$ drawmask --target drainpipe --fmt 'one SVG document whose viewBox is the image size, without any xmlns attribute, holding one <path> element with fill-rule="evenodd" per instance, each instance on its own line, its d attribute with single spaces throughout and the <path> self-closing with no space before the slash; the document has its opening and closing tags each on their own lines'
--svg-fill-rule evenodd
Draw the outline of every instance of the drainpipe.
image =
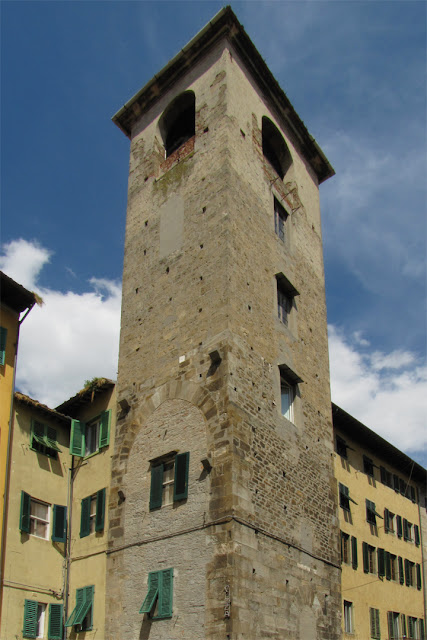
<svg viewBox="0 0 427 640">
<path fill-rule="evenodd" d="M 68 618 L 69 585 L 70 579 L 71 553 L 72 518 L 73 488 L 74 460 L 74 456 L 72 456 L 71 463 L 71 468 L 69 469 L 68 482 L 67 509 L 67 535 L 65 553 L 65 561 L 66 565 L 64 579 L 64 586 L 63 590 L 64 596 L 64 616 L 63 639 L 66 640 L 67 634 L 67 628 L 65 627 L 65 623 Z"/>
<path fill-rule="evenodd" d="M 1 618 L 3 595 L 4 569 L 6 536 L 7 528 L 7 518 L 9 498 L 10 472 L 10 465 L 12 450 L 13 418 L 14 412 L 14 398 L 16 379 L 16 375 L 18 350 L 20 326 L 35 305 L 35 300 L 32 305 L 28 307 L 23 317 L 18 321 L 17 328 L 13 375 L 9 422 L 8 437 L 8 445 L 6 462 L 4 494 L 3 515 L 1 538 L 0 578 L 0 624 Z"/>
</svg>

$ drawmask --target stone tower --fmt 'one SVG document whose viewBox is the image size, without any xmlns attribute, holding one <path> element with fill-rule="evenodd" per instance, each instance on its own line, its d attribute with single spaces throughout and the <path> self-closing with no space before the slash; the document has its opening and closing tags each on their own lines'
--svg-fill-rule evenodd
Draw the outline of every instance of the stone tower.
<svg viewBox="0 0 427 640">
<path fill-rule="evenodd" d="M 131 141 L 118 386 L 119 414 L 112 467 L 107 584 L 107 638 L 124 640 L 287 639 L 334 639 L 339 637 L 340 583 L 335 487 L 332 463 L 332 430 L 323 262 L 318 186 L 334 172 L 229 7 L 224 9 L 113 118 Z"/>
</svg>

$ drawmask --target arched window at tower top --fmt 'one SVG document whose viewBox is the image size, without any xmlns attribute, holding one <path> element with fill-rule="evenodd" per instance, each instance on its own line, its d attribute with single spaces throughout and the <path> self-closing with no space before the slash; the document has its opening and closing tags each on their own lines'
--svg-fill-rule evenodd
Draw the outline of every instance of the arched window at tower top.
<svg viewBox="0 0 427 640">
<path fill-rule="evenodd" d="M 292 158 L 288 148 L 280 132 L 270 119 L 263 115 L 262 122 L 262 148 L 264 156 L 274 169 L 282 180 L 283 180 L 292 163 Z"/>
<path fill-rule="evenodd" d="M 195 135 L 195 94 L 191 91 L 186 91 L 174 99 L 164 112 L 159 122 L 160 131 L 165 149 L 166 158 L 168 157 L 188 140 Z"/>
</svg>

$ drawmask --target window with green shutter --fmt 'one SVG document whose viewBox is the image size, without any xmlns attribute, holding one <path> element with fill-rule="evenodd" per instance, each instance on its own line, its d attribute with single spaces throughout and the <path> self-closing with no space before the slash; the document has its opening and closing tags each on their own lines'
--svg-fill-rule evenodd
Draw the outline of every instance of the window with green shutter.
<svg viewBox="0 0 427 640">
<path fill-rule="evenodd" d="M 28 638 L 36 638 L 38 630 L 38 602 L 36 601 L 26 599 L 24 605 L 23 637 Z"/>
<path fill-rule="evenodd" d="M 30 521 L 31 503 L 31 499 L 30 495 L 23 491 L 21 491 L 20 521 L 20 531 L 26 533 L 30 533 Z"/>
<path fill-rule="evenodd" d="M 151 462 L 151 471 L 150 502 L 150 511 L 154 510 L 181 500 L 185 500 L 188 496 L 189 452 L 178 454 L 173 453 Z"/>
<path fill-rule="evenodd" d="M 57 542 L 66 542 L 67 528 L 67 507 L 60 505 L 53 505 L 53 518 L 52 537 L 52 541 Z"/>
<path fill-rule="evenodd" d="M 356 570 L 358 566 L 358 562 L 357 543 L 357 538 L 353 536 L 351 537 L 352 557 L 352 566 L 354 570 Z"/>
<path fill-rule="evenodd" d="M 90 630 L 93 625 L 93 615 L 94 593 L 94 586 L 88 586 L 76 590 L 76 604 L 71 614 L 65 624 L 66 627 L 78 626 L 80 631 Z"/>
<path fill-rule="evenodd" d="M 376 526 L 376 518 L 378 517 L 382 519 L 384 518 L 381 515 L 376 512 L 376 508 L 375 503 L 367 499 L 366 500 L 366 519 L 368 523 L 373 525 Z"/>
<path fill-rule="evenodd" d="M 49 457 L 53 458 L 57 458 L 57 453 L 61 451 L 57 443 L 57 431 L 52 427 L 37 420 L 32 420 L 32 425 L 30 439 L 30 448 Z"/>
<path fill-rule="evenodd" d="M 401 585 L 403 585 L 405 581 L 403 566 L 403 560 L 399 555 L 398 559 L 399 577 L 399 581 Z"/>
<path fill-rule="evenodd" d="M 379 610 L 374 608 L 370 608 L 370 628 L 371 638 L 378 640 L 381 638 L 380 631 L 380 621 Z"/>
<path fill-rule="evenodd" d="M 378 576 L 380 577 L 384 577 L 385 573 L 385 554 L 384 549 L 380 548 L 377 549 L 378 565 Z"/>
<path fill-rule="evenodd" d="M 169 618 L 172 616 L 173 592 L 173 568 L 158 571 L 150 572 L 148 578 L 148 592 L 138 613 L 146 614 L 154 620 Z"/>
<path fill-rule="evenodd" d="M 417 563 L 416 566 L 416 581 L 417 581 L 416 585 L 418 590 L 421 590 L 422 588 L 421 566 L 421 565 Z"/>
<path fill-rule="evenodd" d="M 81 514 L 80 537 L 82 538 L 89 535 L 95 531 L 98 532 L 104 530 L 105 518 L 106 489 L 104 488 L 96 493 L 81 500 Z"/>
<path fill-rule="evenodd" d="M 6 351 L 7 333 L 7 329 L 4 327 L 0 327 L 0 365 L 4 365 L 6 361 Z"/>
<path fill-rule="evenodd" d="M 51 603 L 49 606 L 49 617 L 48 636 L 48 640 L 62 640 L 63 636 L 63 604 Z"/>
<path fill-rule="evenodd" d="M 350 502 L 352 502 L 357 505 L 357 504 L 350 496 L 348 487 L 344 485 L 341 483 L 339 483 L 339 500 L 340 506 L 343 510 L 348 511 L 350 511 Z"/>
<path fill-rule="evenodd" d="M 364 542 L 362 543 L 363 561 L 363 569 L 365 573 L 376 573 L 376 555 L 375 550 L 376 552 L 376 548 Z"/>
<path fill-rule="evenodd" d="M 388 624 L 389 638 L 391 640 L 397 640 L 399 637 L 399 613 L 389 611 L 387 615 Z"/>
<path fill-rule="evenodd" d="M 403 533 L 402 524 L 402 519 L 400 515 L 397 515 L 396 518 L 397 530 L 397 534 L 398 538 L 402 538 L 402 531 Z"/>
<path fill-rule="evenodd" d="M 102 449 L 109 445 L 111 416 L 111 410 L 107 410 L 86 423 L 78 420 L 72 420 L 70 442 L 70 453 L 75 456 L 82 457 L 92 455 Z"/>
<path fill-rule="evenodd" d="M 416 546 L 419 546 L 420 544 L 420 537 L 418 524 L 417 526 L 415 523 L 414 528 L 414 541 Z"/>
</svg>

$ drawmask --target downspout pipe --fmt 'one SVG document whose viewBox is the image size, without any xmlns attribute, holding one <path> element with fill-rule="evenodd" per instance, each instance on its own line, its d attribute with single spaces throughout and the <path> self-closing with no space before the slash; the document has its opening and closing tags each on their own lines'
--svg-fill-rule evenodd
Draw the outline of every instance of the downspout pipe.
<svg viewBox="0 0 427 640">
<path fill-rule="evenodd" d="M 15 354 L 10 409 L 8 436 L 8 445 L 6 462 L 4 494 L 3 515 L 1 537 L 0 579 L 0 624 L 1 624 L 3 596 L 4 570 L 6 537 L 7 525 L 7 518 L 9 499 L 10 471 L 10 464 L 12 449 L 13 420 L 14 410 L 14 399 L 16 380 L 16 376 L 18 352 L 20 326 L 35 305 L 35 300 L 27 309 L 23 317 L 18 320 L 17 329 Z"/>
</svg>

